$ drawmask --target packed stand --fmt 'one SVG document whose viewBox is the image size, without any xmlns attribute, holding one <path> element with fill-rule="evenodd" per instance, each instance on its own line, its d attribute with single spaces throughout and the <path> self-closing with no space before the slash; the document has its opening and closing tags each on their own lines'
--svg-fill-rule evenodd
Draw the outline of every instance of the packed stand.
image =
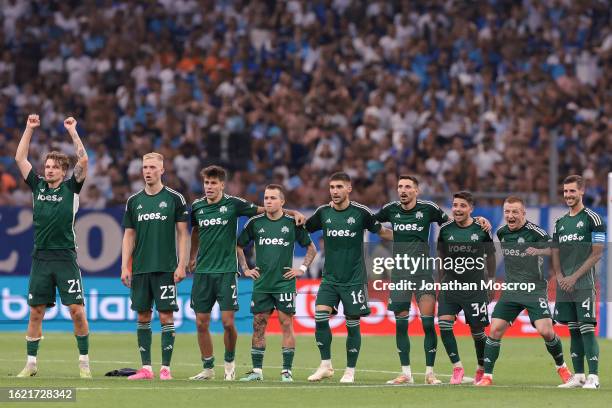
<svg viewBox="0 0 612 408">
<path fill-rule="evenodd" d="M 261 203 L 263 186 L 272 181 L 286 186 L 289 207 L 314 207 L 327 200 L 326 175 L 344 169 L 354 179 L 353 199 L 374 207 L 395 199 L 396 174 L 419 174 L 423 196 L 438 198 L 460 189 L 486 193 L 523 192 L 529 204 L 548 204 L 548 165 L 557 150 L 559 177 L 575 172 L 584 175 L 588 184 L 585 205 L 605 206 L 607 174 L 612 168 L 612 32 L 607 1 L 491 1 L 475 4 L 456 1 L 230 1 L 160 0 L 155 6 L 146 1 L 60 1 L 42 2 L 1 0 L 0 65 L 0 205 L 29 205 L 32 197 L 24 182 L 20 182 L 13 158 L 28 113 L 40 113 L 42 126 L 36 131 L 29 156 L 36 169 L 42 169 L 41 159 L 50 148 L 74 155 L 72 144 L 61 123 L 66 116 L 75 116 L 90 159 L 90 173 L 81 197 L 82 207 L 101 208 L 125 204 L 127 197 L 143 187 L 140 156 L 155 149 L 166 157 L 165 183 L 193 198 L 201 196 L 200 168 L 213 163 L 226 166 L 233 174 L 226 191 Z M 498 203 L 494 198 L 479 203 Z"/>
</svg>

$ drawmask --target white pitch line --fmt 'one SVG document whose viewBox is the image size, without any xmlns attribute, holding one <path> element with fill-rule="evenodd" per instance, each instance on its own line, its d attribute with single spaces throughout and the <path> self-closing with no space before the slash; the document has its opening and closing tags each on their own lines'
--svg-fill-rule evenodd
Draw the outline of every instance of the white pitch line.
<svg viewBox="0 0 612 408">
<path fill-rule="evenodd" d="M 125 361 L 103 360 L 90 360 L 91 363 L 110 364 L 129 364 L 134 365 L 136 361 Z M 398 375 L 400 370 L 393 371 L 369 369 L 357 369 L 356 372 L 392 374 Z M 52 360 L 46 359 L 42 359 L 41 362 L 46 363 L 46 362 L 55 363 L 68 363 L 77 362 L 74 360 L 68 360 L 58 359 Z M 174 366 L 188 366 L 201 367 L 203 363 L 185 363 L 177 362 L 171 364 Z M 294 370 L 315 370 L 319 367 L 293 367 Z M 20 362 L 24 359 L 0 359 L 0 361 L 9 362 Z M 273 369 L 282 369 L 282 366 L 274 366 L 264 365 L 264 368 Z M 445 377 L 452 377 L 452 374 L 444 374 L 436 373 L 436 376 Z M 251 368 L 251 365 L 245 364 L 237 364 L 238 367 L 242 367 Z M 413 372 L 414 375 L 425 375 L 425 373 Z M 60 378 L 59 376 L 54 378 Z"/>
<path fill-rule="evenodd" d="M 436 388 L 441 387 L 450 389 L 456 387 L 449 384 L 436 385 L 418 384 L 414 384 L 402 386 L 397 386 L 381 384 L 367 384 L 323 385 L 319 384 L 301 385 L 296 385 L 286 384 L 288 385 L 250 386 L 243 387 L 231 386 L 211 386 L 189 387 L 138 387 L 76 387 L 77 391 L 119 390 L 166 391 L 169 389 L 176 390 L 209 390 L 214 389 L 233 390 L 240 389 L 240 391 L 246 390 L 251 391 L 261 390 L 300 389 L 333 389 L 362 388 L 366 389 L 377 388 L 397 389 L 400 388 Z M 557 389 L 557 386 L 532 385 L 493 385 L 486 388 L 497 389 Z"/>
</svg>

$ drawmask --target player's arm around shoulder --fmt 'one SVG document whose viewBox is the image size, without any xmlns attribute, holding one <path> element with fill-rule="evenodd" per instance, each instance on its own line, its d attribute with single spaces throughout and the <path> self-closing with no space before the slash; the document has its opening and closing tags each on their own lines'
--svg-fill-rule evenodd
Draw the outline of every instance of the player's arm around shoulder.
<svg viewBox="0 0 612 408">
<path fill-rule="evenodd" d="M 388 241 L 393 241 L 393 230 L 390 229 L 384 226 L 381 226 L 381 228 L 377 235 L 379 235 L 381 239 Z"/>
<path fill-rule="evenodd" d="M 301 226 L 305 224 L 306 222 L 306 217 L 300 212 L 296 210 L 282 209 L 285 214 L 290 216 L 294 218 L 296 226 Z"/>
</svg>

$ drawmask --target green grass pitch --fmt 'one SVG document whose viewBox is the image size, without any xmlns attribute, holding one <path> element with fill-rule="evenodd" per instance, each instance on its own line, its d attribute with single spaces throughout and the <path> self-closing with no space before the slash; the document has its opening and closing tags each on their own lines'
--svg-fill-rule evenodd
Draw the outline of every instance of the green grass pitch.
<svg viewBox="0 0 612 408">
<path fill-rule="evenodd" d="M 269 336 L 264 363 L 265 382 L 255 383 L 223 382 L 223 355 L 222 336 L 214 337 L 217 363 L 217 379 L 209 382 L 190 381 L 186 378 L 202 370 L 195 334 L 178 334 L 172 364 L 173 381 L 130 382 L 123 378 L 104 377 L 104 372 L 121 367 L 138 367 L 139 355 L 137 351 L 135 334 L 92 334 L 90 341 L 93 380 L 81 380 L 78 376 L 77 351 L 75 338 L 68 334 L 47 332 L 39 350 L 39 374 L 26 380 L 14 378 L 25 362 L 24 333 L 3 333 L 0 337 L 0 387 L 77 387 L 77 403 L 53 403 L 21 404 L 17 406 L 119 407 L 204 407 L 208 408 L 251 407 L 385 407 L 415 406 L 420 407 L 475 407 L 479 406 L 504 407 L 607 407 L 612 399 L 611 367 L 612 341 L 600 340 L 601 357 L 600 368 L 601 386 L 600 390 L 556 389 L 559 380 L 552 361 L 541 339 L 504 339 L 494 378 L 496 386 L 488 389 L 478 389 L 470 385 L 452 386 L 423 386 L 424 359 L 421 336 L 411 338 L 411 364 L 417 382 L 414 386 L 392 387 L 383 384 L 397 373 L 399 364 L 393 337 L 364 337 L 354 385 L 339 384 L 345 362 L 344 337 L 335 336 L 333 344 L 333 360 L 336 373 L 334 379 L 312 384 L 305 380 L 318 364 L 319 357 L 313 336 L 298 337 L 293 371 L 295 384 L 284 384 L 279 381 L 281 357 L 279 336 Z M 237 351 L 237 378 L 250 368 L 250 336 L 240 336 Z M 475 359 L 471 338 L 459 338 L 459 345 L 467 376 L 473 376 Z M 436 370 L 440 379 L 448 383 L 451 366 L 439 340 Z M 158 373 L 160 354 L 160 335 L 153 333 L 153 352 L 154 370 Z M 569 339 L 564 339 L 563 344 L 569 367 Z"/>
</svg>

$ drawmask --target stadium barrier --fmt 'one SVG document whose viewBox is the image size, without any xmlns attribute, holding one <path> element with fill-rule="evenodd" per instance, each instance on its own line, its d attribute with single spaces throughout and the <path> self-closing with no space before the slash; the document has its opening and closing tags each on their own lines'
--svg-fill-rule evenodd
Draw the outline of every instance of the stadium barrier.
<svg viewBox="0 0 612 408">
<path fill-rule="evenodd" d="M 122 207 L 104 210 L 80 210 L 74 227 L 77 235 L 79 263 L 83 274 L 88 315 L 93 331 L 134 331 L 136 314 L 129 309 L 129 291 L 119 281 L 122 235 L 121 220 L 123 213 Z M 25 329 L 27 318 L 27 284 L 30 267 L 33 237 L 31 208 L 0 207 L 0 288 L 1 294 L 0 331 Z M 296 332 L 300 334 L 314 334 L 314 300 L 318 285 L 317 280 L 299 280 L 299 293 L 296 300 Z M 386 301 L 370 297 L 372 315 L 364 319 L 362 327 L 363 334 L 386 335 L 395 333 L 393 314 L 386 310 Z M 191 279 L 187 280 L 179 285 L 178 303 L 181 310 L 176 314 L 176 327 L 179 332 L 195 332 L 195 315 L 189 305 Z M 239 282 L 239 296 L 240 310 L 236 319 L 239 332 L 251 333 L 250 297 L 252 290 L 252 281 L 242 278 Z M 526 217 L 550 231 L 555 219 L 566 211 L 563 207 L 530 207 Z M 607 274 L 605 270 L 600 275 L 602 292 L 600 296 L 598 329 L 601 336 L 610 336 L 607 321 L 609 303 L 605 301 L 607 292 Z M 45 326 L 47 330 L 72 330 L 67 308 L 59 307 L 48 311 L 46 318 L 49 322 Z M 523 313 L 514 326 L 509 330 L 508 335 L 527 336 L 536 333 Z M 495 228 L 502 223 L 501 208 L 479 208 L 477 214 L 488 218 Z M 344 333 L 343 317 L 339 316 L 331 319 L 332 328 L 336 332 Z M 218 309 L 214 308 L 212 330 L 216 332 L 222 331 Z M 468 327 L 460 320 L 455 329 L 459 335 L 469 335 Z M 410 324 L 410 334 L 422 334 L 421 324 Z M 302 248 L 296 247 L 296 265 L 300 262 L 305 252 Z M 269 330 L 273 332 L 281 332 L 276 319 L 272 319 Z M 418 320 L 417 309 L 414 304 L 411 311 L 411 321 Z M 561 326 L 560 335 L 567 335 L 567 330 Z M 318 235 L 313 233 L 313 240 L 318 243 Z M 371 236 L 367 239 L 375 240 L 377 236 Z M 603 208 L 598 213 L 604 214 Z M 246 221 L 242 218 L 241 225 Z"/>
<path fill-rule="evenodd" d="M 123 286 L 118 278 L 91 277 L 84 279 L 86 310 L 92 332 L 133 332 L 136 326 L 136 313 L 130 309 L 129 290 Z M 27 297 L 28 278 L 23 276 L 0 277 L 1 304 L 0 309 L 0 331 L 23 331 L 27 325 L 28 314 Z M 296 316 L 294 326 L 296 334 L 314 335 L 315 322 L 314 317 L 316 293 L 319 287 L 319 280 L 306 279 L 298 281 L 298 293 L 295 303 Z M 385 299 L 379 298 L 370 298 L 371 315 L 362 319 L 361 328 L 363 335 L 394 335 L 395 331 L 394 317 L 392 312 L 388 311 Z M 195 314 L 189 303 L 189 295 L 193 279 L 189 278 L 179 284 L 177 302 L 180 310 L 174 313 L 176 332 L 190 333 L 195 332 Z M 236 316 L 237 329 L 241 333 L 252 333 L 252 317 L 249 311 L 253 286 L 251 279 L 239 279 L 238 292 L 239 310 Z M 55 307 L 48 310 L 45 316 L 44 330 L 59 331 L 71 331 L 72 327 L 69 310 L 57 298 Z M 535 329 L 531 326 L 528 315 L 524 311 L 506 334 L 510 336 L 537 336 Z M 414 303 L 411 308 L 409 329 L 411 335 L 422 335 L 423 331 L 418 317 L 417 307 Z M 341 334 L 346 332 L 341 306 L 338 314 L 329 320 L 333 332 Z M 219 333 L 223 331 L 218 305 L 214 306 L 211 318 L 211 331 Z M 463 315 L 460 315 L 455 327 L 456 334 L 469 336 L 470 332 Z M 278 319 L 273 316 L 268 327 L 268 333 L 281 333 Z M 563 336 L 569 335 L 565 326 L 559 326 L 558 333 Z M 153 328 L 159 332 L 159 325 L 154 323 Z M 492 302 L 489 311 L 495 306 Z"/>
</svg>

